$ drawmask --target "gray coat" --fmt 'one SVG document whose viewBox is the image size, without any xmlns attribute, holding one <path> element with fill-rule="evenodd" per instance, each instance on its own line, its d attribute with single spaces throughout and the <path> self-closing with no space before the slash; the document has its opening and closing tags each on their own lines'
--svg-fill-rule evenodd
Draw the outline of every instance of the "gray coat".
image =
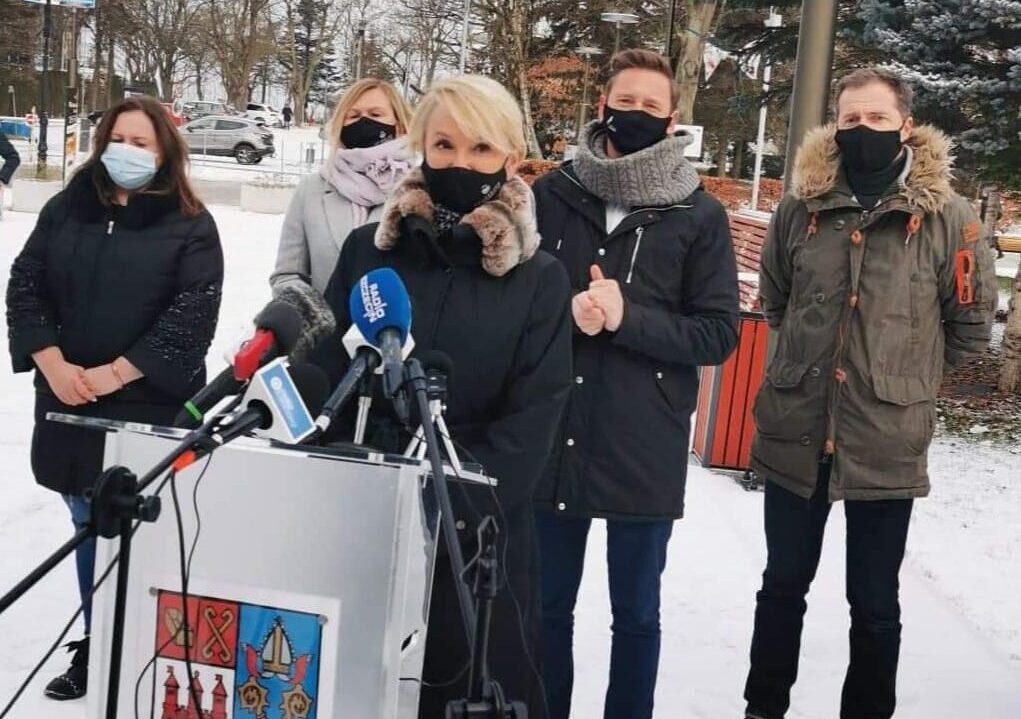
<svg viewBox="0 0 1021 719">
<path fill-rule="evenodd" d="M 269 279 L 274 291 L 290 283 L 306 282 L 320 292 L 324 292 L 335 267 L 343 244 L 352 230 L 356 229 L 354 220 L 356 208 L 319 174 L 319 172 L 302 179 L 293 197 L 284 220 L 275 268 Z M 365 223 L 379 221 L 381 214 L 382 206 L 368 208 Z"/>
</svg>

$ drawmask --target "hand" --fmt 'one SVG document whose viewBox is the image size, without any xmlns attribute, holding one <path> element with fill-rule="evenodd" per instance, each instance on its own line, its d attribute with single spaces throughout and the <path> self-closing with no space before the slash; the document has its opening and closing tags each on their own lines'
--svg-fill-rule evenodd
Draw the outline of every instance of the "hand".
<svg viewBox="0 0 1021 719">
<path fill-rule="evenodd" d="M 599 265 L 592 265 L 590 270 L 592 280 L 587 293 L 595 304 L 605 315 L 605 329 L 612 332 L 617 331 L 622 323 L 624 311 L 624 302 L 619 283 L 615 280 L 606 280 Z"/>
<path fill-rule="evenodd" d="M 80 406 L 91 402 L 95 402 L 97 398 L 94 389 L 90 386 L 85 374 L 85 370 L 81 367 L 67 362 L 58 348 L 51 347 L 34 354 L 33 358 L 53 392 L 62 403 L 71 406 Z"/>
<path fill-rule="evenodd" d="M 123 388 L 120 381 L 114 374 L 110 364 L 106 364 L 84 370 L 86 380 L 97 396 L 103 396 L 111 394 L 118 391 Z"/>
<path fill-rule="evenodd" d="M 597 307 L 587 291 L 575 295 L 572 302 L 572 315 L 577 326 L 585 335 L 595 336 L 603 330 L 606 318 L 602 310 Z"/>
</svg>

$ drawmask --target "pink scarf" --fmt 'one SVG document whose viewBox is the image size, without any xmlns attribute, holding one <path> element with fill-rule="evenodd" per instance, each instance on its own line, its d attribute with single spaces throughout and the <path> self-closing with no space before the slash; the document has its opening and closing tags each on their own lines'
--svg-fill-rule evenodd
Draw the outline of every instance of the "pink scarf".
<svg viewBox="0 0 1021 719">
<path fill-rule="evenodd" d="M 338 193 L 355 205 L 367 210 L 383 204 L 390 191 L 412 167 L 412 156 L 408 146 L 407 136 L 398 138 L 369 148 L 338 148 L 323 165 L 320 171 L 321 176 L 335 188 Z"/>
</svg>

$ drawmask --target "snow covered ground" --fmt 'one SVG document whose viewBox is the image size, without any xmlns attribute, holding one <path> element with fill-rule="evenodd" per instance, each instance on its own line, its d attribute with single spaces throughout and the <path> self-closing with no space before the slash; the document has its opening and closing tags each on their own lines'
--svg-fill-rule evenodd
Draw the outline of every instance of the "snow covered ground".
<svg viewBox="0 0 1021 719">
<path fill-rule="evenodd" d="M 905 719 L 1015 719 L 1021 715 L 1021 473 L 1021 450 L 940 438 L 931 450 L 933 496 L 917 502 L 902 579 L 904 630 L 898 717 Z M 760 493 L 746 493 L 726 476 L 693 467 L 689 475 L 688 517 L 675 528 L 663 588 L 663 644 L 656 716 L 664 719 L 740 717 L 755 594 L 764 562 Z M 58 497 L 33 485 L 29 468 L 32 398 L 29 376 L 0 372 L 0 463 L 6 484 L 0 511 L 0 591 L 5 591 L 70 534 L 70 522 Z M 846 660 L 848 615 L 843 595 L 843 513 L 837 509 L 831 516 L 821 567 L 809 601 L 799 685 L 795 688 L 791 719 L 830 719 L 837 716 L 841 683 Z M 208 364 L 218 372 L 227 343 L 270 296 L 267 283 L 282 217 L 246 214 L 232 208 L 214 207 L 226 253 L 227 271 L 221 326 Z M 68 561 L 0 619 L 5 648 L 0 654 L 0 705 L 6 701 L 51 642 L 76 605 L 73 566 Z M 577 621 L 575 717 L 587 719 L 601 716 L 609 657 L 609 606 L 606 594 L 605 535 L 598 522 L 591 538 Z M 41 698 L 42 685 L 66 666 L 60 654 L 45 669 L 10 716 L 85 719 L 84 702 L 56 703 Z M 36 216 L 9 212 L 0 224 L 0 267 L 7 268 L 33 226 Z"/>
</svg>

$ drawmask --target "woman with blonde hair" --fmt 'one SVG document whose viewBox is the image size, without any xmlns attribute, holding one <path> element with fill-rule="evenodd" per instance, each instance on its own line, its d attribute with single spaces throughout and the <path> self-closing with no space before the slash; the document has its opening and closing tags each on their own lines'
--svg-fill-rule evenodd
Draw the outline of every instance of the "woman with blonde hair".
<svg viewBox="0 0 1021 719">
<path fill-rule="evenodd" d="M 412 300 L 416 353 L 443 352 L 452 359 L 446 417 L 451 436 L 499 482 L 494 495 L 482 487 L 452 490 L 455 525 L 465 558 L 477 555 L 477 530 L 481 518 L 491 514 L 500 526 L 498 545 L 503 582 L 494 605 L 490 638 L 490 674 L 501 683 L 508 698 L 526 702 L 531 716 L 543 717 L 537 654 L 539 630 L 538 569 L 531 495 L 546 462 L 571 382 L 570 284 L 562 265 L 539 249 L 532 192 L 516 171 L 526 151 L 521 111 L 512 96 L 495 81 L 474 75 L 437 82 L 421 101 L 410 134 L 411 148 L 423 156 L 422 166 L 409 173 L 390 195 L 379 222 L 355 230 L 345 243 L 325 297 L 336 314 L 338 339 L 351 325 L 347 299 L 362 275 L 380 267 L 392 267 L 404 281 Z M 467 696 L 469 650 L 460 618 L 455 579 L 439 536 L 441 550 L 434 576 L 419 717 L 443 717 L 447 701 Z M 368 443 L 386 451 L 402 451 L 411 437 L 395 416 L 380 409 L 369 428 Z M 347 368 L 336 351 L 325 368 L 338 378 Z M 348 422 L 339 422 L 343 436 L 350 437 Z M 374 409 L 389 405 L 378 396 Z"/>
<path fill-rule="evenodd" d="M 309 284 L 320 292 L 324 290 L 335 265 L 342 244 L 351 231 L 370 221 L 377 219 L 388 193 L 413 166 L 406 136 L 410 123 L 411 112 L 405 100 L 390 83 L 378 79 L 368 78 L 356 82 L 339 100 L 326 127 L 330 150 L 319 172 L 303 179 L 292 199 L 283 224 L 275 269 L 270 279 L 274 291 L 294 282 Z"/>
</svg>

